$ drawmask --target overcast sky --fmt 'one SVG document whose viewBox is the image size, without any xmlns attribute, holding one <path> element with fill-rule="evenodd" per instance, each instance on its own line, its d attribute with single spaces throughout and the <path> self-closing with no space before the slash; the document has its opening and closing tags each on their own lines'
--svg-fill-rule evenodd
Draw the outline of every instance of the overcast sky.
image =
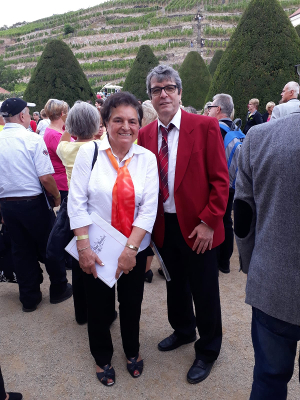
<svg viewBox="0 0 300 400">
<path fill-rule="evenodd" d="M 57 14 L 61 14 L 65 13 L 69 11 L 74 11 L 78 10 L 82 8 L 88 8 L 100 4 L 105 0 L 62 0 L 41 1 L 31 0 L 21 1 L 17 3 L 12 7 L 6 6 L 1 8 L 1 18 L 0 27 L 5 25 L 10 26 L 18 22 L 24 22 L 22 21 L 30 22 Z"/>
</svg>

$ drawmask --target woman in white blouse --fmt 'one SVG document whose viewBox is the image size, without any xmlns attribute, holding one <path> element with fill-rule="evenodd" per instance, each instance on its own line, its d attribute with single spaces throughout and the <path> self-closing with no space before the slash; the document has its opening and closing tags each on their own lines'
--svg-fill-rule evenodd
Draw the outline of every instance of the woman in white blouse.
<svg viewBox="0 0 300 400">
<path fill-rule="evenodd" d="M 101 383 L 107 386 L 113 385 L 115 381 L 115 372 L 110 363 L 113 353 L 113 347 L 109 328 L 115 316 L 115 288 L 110 288 L 97 277 L 95 262 L 101 265 L 101 261 L 91 249 L 88 234 L 88 227 L 92 222 L 90 216 L 91 212 L 95 212 L 127 237 L 127 243 L 118 260 L 116 279 L 123 272 L 117 283 L 122 343 L 127 360 L 127 368 L 131 376 L 137 378 L 142 374 L 143 362 L 139 353 L 139 324 L 144 285 L 144 279 L 147 255 L 144 250 L 149 246 L 150 237 L 156 216 L 159 183 L 156 158 L 153 153 L 135 144 L 143 115 L 142 108 L 134 96 L 126 92 L 119 92 L 109 97 L 101 110 L 101 115 L 108 134 L 98 145 L 98 157 L 93 169 L 91 167 L 94 151 L 94 143 L 88 143 L 80 148 L 73 169 L 69 193 L 68 208 L 71 228 L 77 237 L 77 247 L 79 255 L 79 262 L 85 284 L 88 312 L 88 331 L 91 352 L 96 362 L 96 374 Z"/>
</svg>

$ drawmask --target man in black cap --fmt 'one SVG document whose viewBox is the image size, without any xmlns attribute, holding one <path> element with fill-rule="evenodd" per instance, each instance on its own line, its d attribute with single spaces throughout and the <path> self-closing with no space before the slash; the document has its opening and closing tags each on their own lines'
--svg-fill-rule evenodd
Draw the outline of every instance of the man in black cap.
<svg viewBox="0 0 300 400">
<path fill-rule="evenodd" d="M 3 102 L 0 109 L 6 123 L 0 134 L 0 205 L 2 216 L 11 236 L 14 266 L 19 286 L 20 298 L 24 312 L 35 311 L 42 298 L 40 286 L 43 280 L 42 272 L 38 260 L 44 262 L 51 281 L 50 290 L 50 302 L 54 304 L 61 302 L 72 296 L 72 286 L 67 282 L 65 266 L 46 260 L 46 248 L 48 237 L 52 228 L 53 212 L 47 205 L 46 199 L 43 193 L 41 184 L 53 196 L 55 205 L 60 206 L 60 195 L 53 177 L 54 170 L 50 160 L 46 145 L 40 136 L 27 131 L 30 121 L 29 107 L 36 106 L 17 98 L 10 98 Z"/>
</svg>

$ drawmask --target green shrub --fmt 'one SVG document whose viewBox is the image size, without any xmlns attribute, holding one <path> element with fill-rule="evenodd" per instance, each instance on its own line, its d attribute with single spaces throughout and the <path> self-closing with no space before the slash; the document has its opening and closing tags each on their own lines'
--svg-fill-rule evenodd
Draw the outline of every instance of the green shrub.
<svg viewBox="0 0 300 400">
<path fill-rule="evenodd" d="M 178 71 L 182 81 L 182 85 L 183 89 L 182 94 L 182 102 L 184 106 L 191 106 L 199 110 L 203 107 L 205 100 L 211 81 L 211 77 L 207 67 L 204 61 L 200 55 L 197 51 L 191 51 L 186 56 Z"/>
<path fill-rule="evenodd" d="M 297 80 L 295 73 L 294 65 L 300 62 L 300 39 L 278 0 L 252 0 L 243 15 L 241 20 L 231 38 L 214 74 L 212 83 L 207 98 L 208 102 L 216 93 L 229 93 L 233 98 L 237 118 L 246 116 L 248 100 L 252 98 L 259 98 L 262 112 L 268 101 L 275 101 L 279 99 L 282 89 L 286 83 L 292 80 Z"/>
<path fill-rule="evenodd" d="M 65 24 L 64 29 L 64 34 L 66 35 L 72 33 L 74 33 L 75 29 L 69 24 Z"/>
<path fill-rule="evenodd" d="M 37 103 L 37 109 L 42 109 L 49 98 L 56 98 L 66 101 L 71 107 L 77 99 L 85 101 L 89 99 L 94 100 L 95 97 L 89 84 L 86 77 L 68 45 L 59 40 L 54 40 L 48 43 L 40 58 L 39 62 L 35 68 L 24 94 L 24 100 Z"/>
<path fill-rule="evenodd" d="M 146 93 L 146 78 L 150 70 L 159 64 L 158 60 L 155 56 L 151 49 L 148 45 L 142 45 L 139 49 L 138 53 L 134 62 L 130 70 L 127 75 L 123 88 L 124 91 L 128 91 L 134 94 L 135 96 L 143 101 L 149 98 Z"/>
<path fill-rule="evenodd" d="M 212 77 L 213 77 L 214 74 L 219 62 L 220 61 L 222 56 L 224 52 L 223 50 L 216 50 L 216 51 L 213 57 L 209 66 L 209 71 Z"/>
</svg>

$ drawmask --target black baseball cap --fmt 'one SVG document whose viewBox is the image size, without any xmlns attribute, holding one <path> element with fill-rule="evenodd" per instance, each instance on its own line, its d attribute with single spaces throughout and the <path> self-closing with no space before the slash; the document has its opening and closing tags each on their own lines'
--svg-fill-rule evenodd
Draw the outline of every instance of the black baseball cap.
<svg viewBox="0 0 300 400">
<path fill-rule="evenodd" d="M 29 103 L 19 98 L 10 98 L 2 102 L 2 104 L 0 110 L 1 115 L 5 117 L 12 117 L 18 114 L 26 107 L 34 107 L 37 105 L 34 103 Z"/>
</svg>

